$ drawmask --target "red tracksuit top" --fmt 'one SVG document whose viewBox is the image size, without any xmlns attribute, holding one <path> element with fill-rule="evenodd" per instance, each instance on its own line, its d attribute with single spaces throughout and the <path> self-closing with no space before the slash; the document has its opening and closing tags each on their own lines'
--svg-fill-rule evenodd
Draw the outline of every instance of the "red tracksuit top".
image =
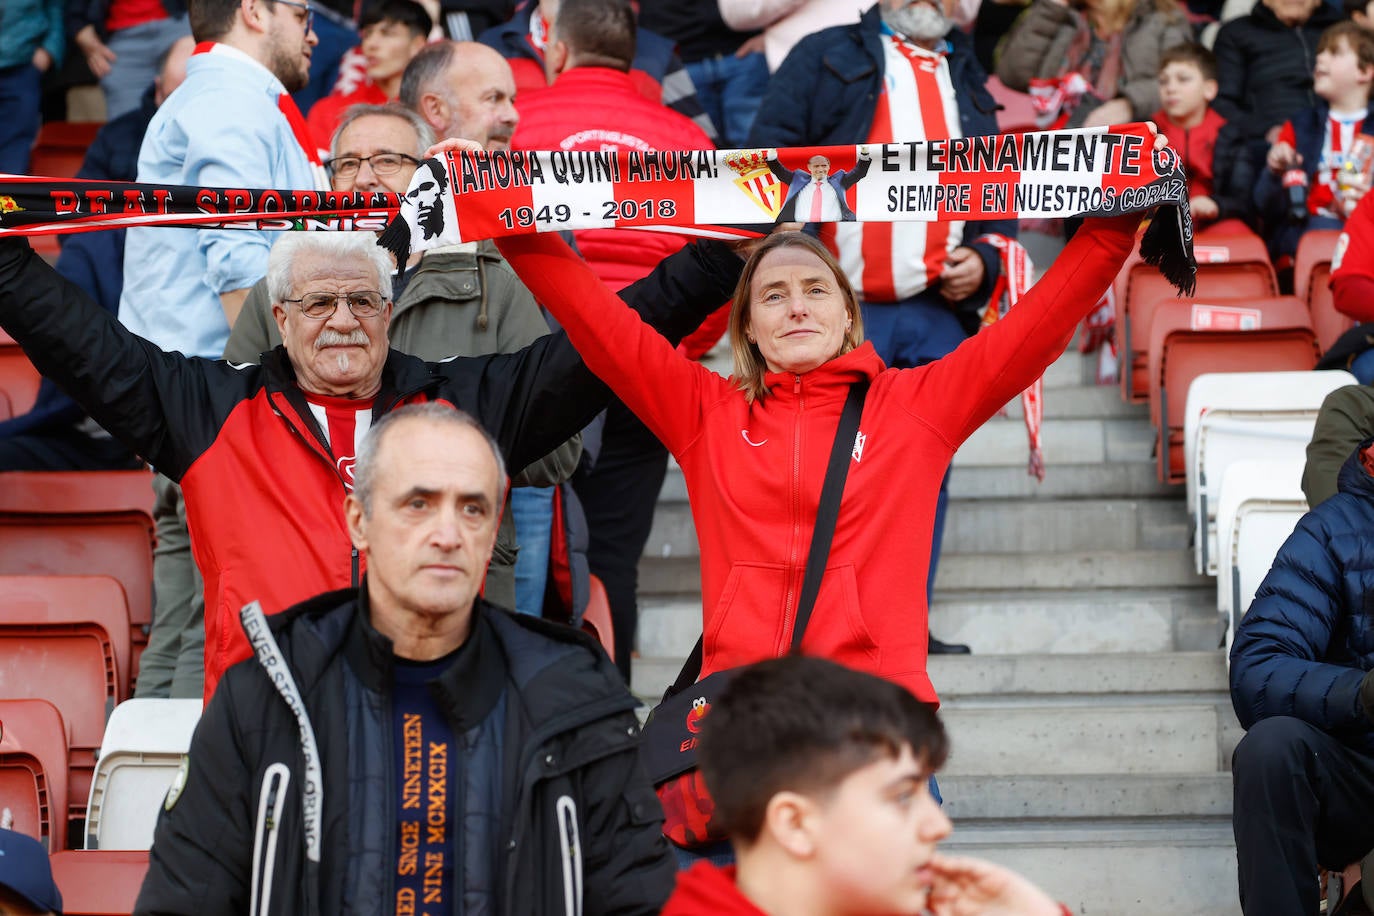
<svg viewBox="0 0 1374 916">
<path fill-rule="evenodd" d="M 859 378 L 872 380 L 860 425 L 862 448 L 852 460 L 827 567 L 802 651 L 897 681 L 925 701 L 938 702 L 926 672 L 927 620 L 926 583 L 936 499 L 941 480 L 958 445 L 1029 384 L 1066 348 L 1078 321 L 1091 311 L 1132 248 L 1137 216 L 1087 221 L 1040 282 L 1001 320 L 933 364 L 915 369 L 888 370 L 869 343 L 806 374 L 771 373 L 772 394 L 751 404 L 730 381 L 680 356 L 610 292 L 559 238 L 548 234 L 501 239 L 499 247 L 531 291 L 557 318 L 586 362 L 665 444 L 683 468 L 700 546 L 705 639 L 702 675 L 783 654 L 787 649 L 824 474 L 847 388 Z"/>
</svg>

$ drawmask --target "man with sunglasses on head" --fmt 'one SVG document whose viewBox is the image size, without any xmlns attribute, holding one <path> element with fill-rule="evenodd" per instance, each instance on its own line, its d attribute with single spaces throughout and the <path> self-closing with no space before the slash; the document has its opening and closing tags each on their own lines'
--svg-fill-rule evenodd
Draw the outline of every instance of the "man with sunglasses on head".
<svg viewBox="0 0 1374 916">
<path fill-rule="evenodd" d="M 187 65 L 187 80 L 158 110 L 145 135 L 138 159 L 137 181 L 155 184 L 234 188 L 326 189 L 328 184 L 302 117 L 288 94 L 307 84 L 312 51 L 318 40 L 313 31 L 313 14 L 306 0 L 189 0 L 189 24 L 197 45 Z M 248 289 L 265 271 L 272 233 L 239 229 L 174 229 L 135 227 L 128 229 L 119 317 L 124 326 L 160 347 L 190 356 L 219 358 Z M 160 466 L 159 472 L 154 482 L 158 546 L 154 561 L 155 605 L 149 645 L 142 661 L 136 692 L 139 697 L 201 696 L 201 581 L 192 558 L 181 494 Z"/>
<path fill-rule="evenodd" d="M 392 348 L 427 360 L 515 352 L 550 331 L 531 293 L 523 286 L 490 241 L 445 246 L 413 255 L 407 269 L 393 276 L 393 308 L 388 334 Z M 359 105 L 349 108 L 334 136 L 326 165 L 334 191 L 389 191 L 404 194 L 424 152 L 434 143 L 434 132 L 421 116 L 404 106 L 394 103 L 386 105 Z M 231 332 L 223 357 L 233 363 L 257 363 L 264 353 L 282 343 L 273 314 L 273 304 L 265 278 L 254 285 Z M 504 513 L 483 596 L 499 606 L 516 608 L 515 560 L 516 534 L 511 512 Z M 569 479 L 581 455 L 581 436 L 575 436 L 515 476 L 512 486 L 550 487 Z"/>
</svg>

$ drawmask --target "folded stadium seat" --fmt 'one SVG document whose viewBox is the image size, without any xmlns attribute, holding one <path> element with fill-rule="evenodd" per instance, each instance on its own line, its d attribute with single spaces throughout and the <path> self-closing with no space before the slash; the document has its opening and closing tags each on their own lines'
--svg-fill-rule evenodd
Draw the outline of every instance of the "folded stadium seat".
<svg viewBox="0 0 1374 916">
<path fill-rule="evenodd" d="M 1187 501 L 1194 528 L 1193 539 L 1196 569 L 1200 573 L 1217 575 L 1218 556 L 1215 517 L 1223 472 L 1231 462 L 1253 458 L 1305 460 L 1305 450 L 1323 399 L 1331 390 L 1355 383 L 1355 378 L 1345 371 L 1208 373 L 1198 376 L 1189 387 L 1185 411 L 1184 436 L 1187 482 Z"/>
<path fill-rule="evenodd" d="M 1225 626 L 1224 640 L 1229 665 L 1229 652 L 1239 620 L 1248 609 L 1260 584 L 1270 569 L 1279 550 L 1308 508 L 1301 486 L 1303 460 L 1272 460 L 1252 459 L 1232 463 L 1223 474 L 1217 517 L 1217 527 L 1222 558 L 1217 581 L 1218 609 Z"/>
<path fill-rule="evenodd" d="M 0 590 L 10 589 L 10 593 L 0 593 L 0 615 L 19 614 L 22 619 L 0 626 L 0 696 L 48 700 L 61 712 L 68 734 L 69 819 L 81 820 L 107 718 L 119 697 L 118 655 L 129 656 L 128 629 L 123 610 L 118 607 L 123 595 L 117 583 L 100 577 L 81 577 L 94 595 L 98 590 L 106 596 L 103 610 L 94 602 L 87 606 L 66 604 L 61 595 L 45 599 L 38 588 L 17 585 L 25 577 L 5 577 Z M 107 627 L 116 630 L 123 624 L 122 635 L 114 637 Z M 65 591 L 79 593 L 81 584 L 73 584 Z"/>
<path fill-rule="evenodd" d="M 1294 275 L 1294 295 L 1305 301 L 1309 301 L 1313 272 L 1321 265 L 1330 265 L 1342 230 L 1333 229 L 1305 231 L 1301 236 L 1295 258 Z"/>
<path fill-rule="evenodd" d="M 0 420 L 26 413 L 31 409 L 36 399 L 41 376 L 20 347 L 8 334 L 0 330 Z"/>
<path fill-rule="evenodd" d="M 1294 297 L 1274 297 L 1265 299 L 1191 300 L 1158 303 L 1152 323 L 1147 358 L 1152 425 L 1156 428 L 1156 455 L 1159 480 L 1168 483 L 1185 483 L 1184 421 L 1188 388 L 1195 377 L 1208 372 L 1311 370 L 1317 361 L 1318 351 L 1305 306 Z"/>
<path fill-rule="evenodd" d="M 35 699 L 0 699 L 0 809 L 8 809 L 12 818 L 11 828 L 42 841 L 51 852 L 67 848 L 68 807 L 67 732 L 60 711 L 48 701 Z"/>
<path fill-rule="evenodd" d="M 1148 399 L 1151 382 L 1148 366 L 1151 321 L 1158 303 L 1178 301 L 1177 291 L 1155 267 L 1137 261 L 1128 263 L 1118 299 L 1118 353 L 1123 399 L 1133 404 Z M 1268 298 L 1278 294 L 1277 281 L 1263 244 L 1257 237 L 1237 236 L 1208 245 L 1195 245 L 1198 265 L 1194 298 L 1201 300 L 1213 298 Z"/>
<path fill-rule="evenodd" d="M 147 851 L 74 850 L 54 854 L 50 859 L 54 879 L 63 897 L 63 909 L 65 916 L 128 916 L 132 913 L 148 867 Z"/>
<path fill-rule="evenodd" d="M 88 148 L 102 124 L 98 122 L 79 122 L 51 121 L 43 124 L 30 155 L 29 175 L 68 179 L 75 177 L 82 164 Z M 56 235 L 31 236 L 30 242 L 36 252 L 51 262 L 55 261 L 60 251 Z"/>
<path fill-rule="evenodd" d="M 611 661 L 615 660 L 614 632 L 613 621 L 608 600 L 603 583 L 596 575 L 589 575 L 589 596 L 588 603 L 583 613 L 581 628 L 597 639 Z"/>
<path fill-rule="evenodd" d="M 125 678 L 132 681 L 152 614 L 152 553 L 153 541 L 151 472 L 145 471 L 25 472 L 0 472 L 0 575 L 110 575 L 122 584 L 128 601 L 133 657 Z"/>
<path fill-rule="evenodd" d="M 117 703 L 129 697 L 130 639 L 129 613 L 124 588 L 111 576 L 0 576 L 0 660 L 14 653 L 34 652 L 38 640 L 69 639 L 82 641 L 81 651 L 100 666 L 110 682 L 106 685 Z"/>
<path fill-rule="evenodd" d="M 202 709 L 201 699 L 132 699 L 116 707 L 107 724 L 92 782 L 86 818 L 85 849 L 145 850 L 151 848 L 156 821 L 169 788 L 181 768 Z"/>
<path fill-rule="evenodd" d="M 1356 325 L 1355 319 L 1336 310 L 1333 293 L 1329 286 L 1331 269 L 1330 262 L 1316 264 L 1310 276 L 1307 301 L 1313 327 L 1323 354 L 1327 352 L 1341 335 Z"/>
</svg>

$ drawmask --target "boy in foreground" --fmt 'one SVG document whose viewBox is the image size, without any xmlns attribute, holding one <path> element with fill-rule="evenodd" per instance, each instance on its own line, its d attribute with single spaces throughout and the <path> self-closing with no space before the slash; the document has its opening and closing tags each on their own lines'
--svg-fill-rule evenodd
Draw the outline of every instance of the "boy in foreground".
<svg viewBox="0 0 1374 916">
<path fill-rule="evenodd" d="M 661 916 L 923 916 L 1064 916 L 1070 912 L 1019 875 L 988 862 L 940 855 L 935 848 L 951 832 L 951 824 L 929 791 L 930 777 L 945 761 L 949 741 L 933 709 L 894 683 L 820 659 L 792 656 L 759 663 L 739 671 L 704 720 L 697 759 L 715 802 L 713 819 L 729 832 L 739 864 L 723 868 L 704 861 L 683 873 Z"/>
</svg>

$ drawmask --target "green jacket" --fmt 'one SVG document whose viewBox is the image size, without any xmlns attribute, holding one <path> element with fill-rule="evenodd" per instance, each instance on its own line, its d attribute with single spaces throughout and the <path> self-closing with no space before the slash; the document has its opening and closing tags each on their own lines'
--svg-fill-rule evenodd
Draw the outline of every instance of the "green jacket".
<svg viewBox="0 0 1374 916">
<path fill-rule="evenodd" d="M 426 251 L 394 307 L 389 332 L 390 345 L 399 351 L 433 361 L 451 357 L 514 352 L 550 331 L 537 304 L 490 241 L 483 241 L 473 251 L 451 248 Z M 282 343 L 264 278 L 252 288 L 235 323 L 224 352 L 225 359 L 235 363 L 258 363 L 261 354 Z M 502 607 L 515 607 L 514 568 L 517 545 L 510 513 L 505 512 L 483 595 Z M 553 486 L 570 478 L 581 456 L 581 437 L 576 436 L 536 463 L 522 469 L 512 469 L 512 486 Z"/>
<path fill-rule="evenodd" d="M 1344 463 L 1359 444 L 1374 434 L 1374 387 L 1363 385 L 1350 385 L 1332 391 L 1323 401 L 1307 451 L 1307 459 L 1302 478 L 1302 488 L 1312 509 L 1337 493 L 1337 477 Z"/>
</svg>

